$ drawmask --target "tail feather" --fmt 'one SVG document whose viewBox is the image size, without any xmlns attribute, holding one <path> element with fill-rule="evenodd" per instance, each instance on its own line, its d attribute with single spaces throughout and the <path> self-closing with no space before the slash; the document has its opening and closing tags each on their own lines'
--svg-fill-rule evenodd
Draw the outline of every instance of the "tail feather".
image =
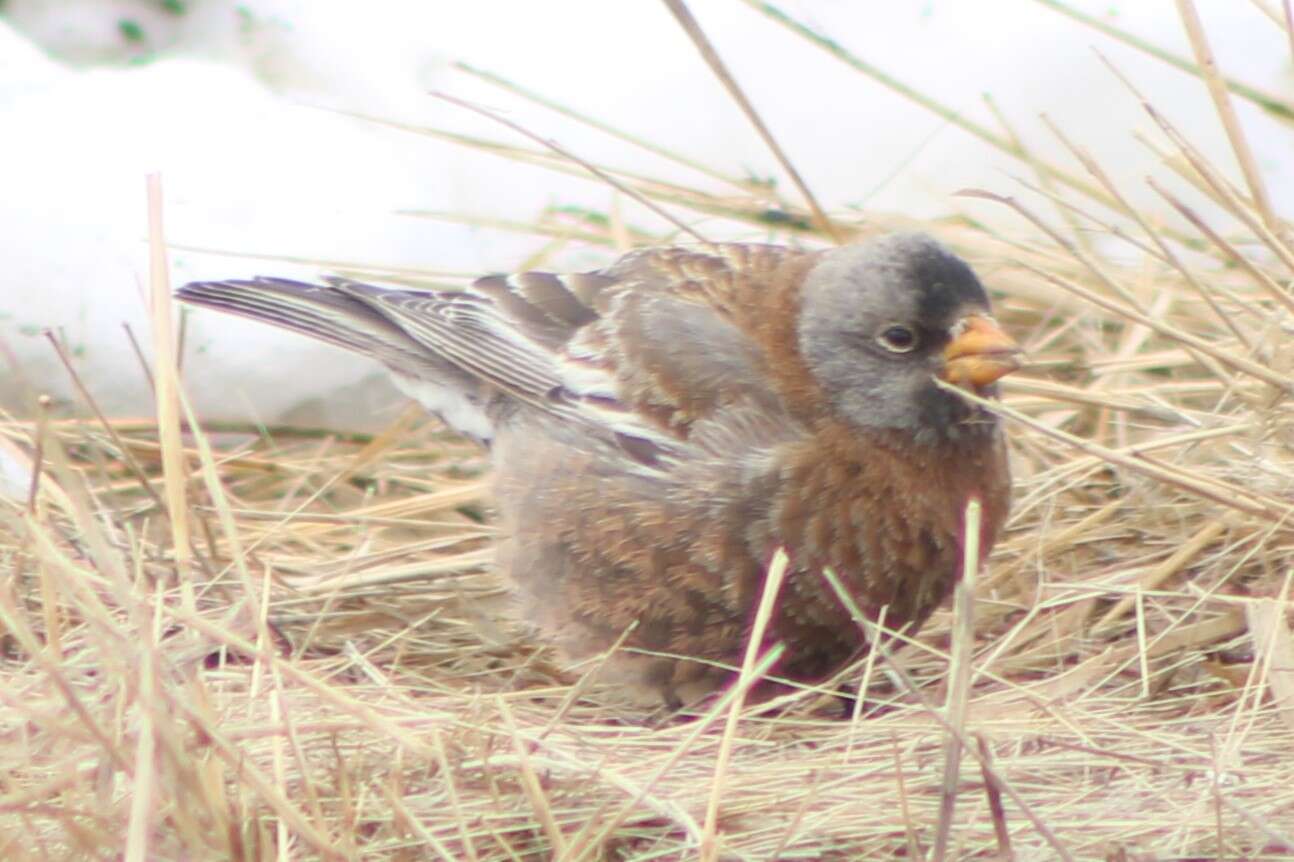
<svg viewBox="0 0 1294 862">
<path fill-rule="evenodd" d="M 404 292 L 372 288 L 372 295 L 354 289 L 355 285 L 341 281 L 324 286 L 266 277 L 254 279 L 187 283 L 176 294 L 184 302 L 246 317 L 315 338 L 382 362 L 391 371 L 396 385 L 461 432 L 487 444 L 493 438 L 493 421 L 483 406 L 485 400 L 480 375 L 472 374 L 421 344 L 376 304 L 378 297 Z"/>
<path fill-rule="evenodd" d="M 403 330 L 356 296 L 330 288 L 282 279 L 261 277 L 253 280 L 232 280 L 213 282 L 193 282 L 180 288 L 175 295 L 185 302 L 247 317 L 306 335 L 358 353 L 382 359 L 394 352 L 419 353 L 420 349 Z"/>
</svg>

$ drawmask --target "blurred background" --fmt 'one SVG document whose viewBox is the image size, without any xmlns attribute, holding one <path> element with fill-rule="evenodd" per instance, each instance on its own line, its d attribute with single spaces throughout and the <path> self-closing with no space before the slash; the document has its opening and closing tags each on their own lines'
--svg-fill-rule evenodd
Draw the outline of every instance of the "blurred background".
<svg viewBox="0 0 1294 862">
<path fill-rule="evenodd" d="M 0 376 L 0 406 L 23 412 L 27 391 L 47 393 L 64 410 L 83 409 L 44 331 L 63 339 L 100 406 L 112 416 L 148 415 L 153 408 L 149 384 L 125 327 L 148 348 L 145 174 L 162 173 L 173 282 L 261 274 L 309 278 L 328 272 L 451 285 L 473 275 L 522 267 L 585 269 L 608 263 L 628 245 L 688 240 L 672 224 L 514 129 L 435 95 L 445 93 L 479 106 L 589 162 L 651 184 L 663 206 L 710 239 L 781 240 L 804 201 L 663 3 L 654 0 L 454 3 L 405 0 L 5 0 L 0 3 L 0 189 L 0 339 L 20 373 Z M 1181 58 L 1192 52 L 1172 1 L 1001 0 L 864 3 L 841 0 L 782 0 L 770 6 L 738 0 L 696 0 L 691 10 L 814 194 L 841 224 L 897 219 L 972 219 L 1009 238 L 1027 233 L 1028 224 L 1005 206 L 953 195 L 967 186 L 1028 195 L 1031 167 L 978 138 L 949 117 L 947 111 L 1081 174 L 1082 169 L 1042 118 L 1095 155 L 1136 206 L 1165 207 L 1143 182 L 1160 157 L 1140 139 L 1152 122 L 1102 56 L 1221 166 L 1236 163 L 1201 81 L 1127 42 L 1129 37 Z M 200 416 L 219 421 L 372 429 L 392 421 L 401 402 L 373 364 L 313 342 L 223 315 L 187 314 L 184 336 L 185 379 Z M 1278 0 L 1200 0 L 1198 6 L 1218 62 L 1227 75 L 1288 102 L 1294 81 Z M 1294 189 L 1291 131 L 1249 100 L 1234 100 L 1279 212 L 1290 213 Z M 764 219 L 669 204 L 670 183 L 715 196 L 767 189 Z M 944 107 L 944 116 L 886 85 L 886 79 Z M 806 35 L 826 36 L 854 65 Z M 1164 180 L 1205 210 L 1185 182 Z"/>
</svg>

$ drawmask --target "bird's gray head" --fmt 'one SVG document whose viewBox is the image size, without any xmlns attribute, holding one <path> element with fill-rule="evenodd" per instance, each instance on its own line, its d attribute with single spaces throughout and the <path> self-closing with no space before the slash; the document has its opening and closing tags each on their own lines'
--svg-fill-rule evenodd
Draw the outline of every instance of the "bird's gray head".
<svg viewBox="0 0 1294 862">
<path fill-rule="evenodd" d="M 927 235 L 896 234 L 861 244 L 826 251 L 804 283 L 798 344 L 812 374 L 827 393 L 835 413 L 861 427 L 908 430 L 921 442 L 964 438 L 994 427 L 993 417 L 936 385 L 935 377 L 989 396 L 996 393 L 995 380 L 1019 367 L 1018 346 L 996 326 L 985 291 L 969 265 Z"/>
</svg>

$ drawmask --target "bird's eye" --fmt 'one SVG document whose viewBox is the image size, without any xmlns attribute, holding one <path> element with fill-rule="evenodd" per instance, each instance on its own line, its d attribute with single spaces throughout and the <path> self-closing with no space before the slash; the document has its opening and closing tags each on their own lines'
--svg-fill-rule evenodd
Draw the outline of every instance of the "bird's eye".
<svg viewBox="0 0 1294 862">
<path fill-rule="evenodd" d="M 885 327 L 877 337 L 877 341 L 886 349 L 895 353 L 909 353 L 917 347 L 918 341 L 916 333 L 909 327 L 898 324 L 892 324 Z"/>
</svg>

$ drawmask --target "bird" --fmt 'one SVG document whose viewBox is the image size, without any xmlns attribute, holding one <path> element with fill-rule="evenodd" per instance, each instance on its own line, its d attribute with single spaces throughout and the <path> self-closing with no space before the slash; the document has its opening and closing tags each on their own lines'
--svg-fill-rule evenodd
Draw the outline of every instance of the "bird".
<svg viewBox="0 0 1294 862">
<path fill-rule="evenodd" d="M 1009 513 L 1011 482 L 1005 437 L 994 411 L 959 396 L 961 389 L 994 399 L 1000 378 L 1022 367 L 1022 350 L 994 319 L 989 295 L 969 264 L 925 233 L 897 233 L 823 250 L 738 242 L 634 249 L 605 269 L 566 275 L 538 272 L 485 276 L 461 291 L 388 289 L 334 276 L 313 284 L 271 277 L 190 283 L 176 291 L 182 302 L 253 318 L 374 358 L 389 370 L 397 386 L 450 426 L 488 447 L 499 528 L 495 562 L 511 588 L 516 614 L 568 664 L 602 656 L 611 678 L 678 709 L 721 686 L 746 649 L 769 561 L 782 548 L 789 566 L 765 638 L 786 645 L 775 676 L 816 685 L 867 653 L 868 639 L 854 612 L 913 635 L 951 591 L 963 566 L 963 511 L 971 498 L 981 502 L 980 555 L 986 559 Z M 850 610 L 823 574 L 833 571 L 857 610 Z"/>
</svg>

